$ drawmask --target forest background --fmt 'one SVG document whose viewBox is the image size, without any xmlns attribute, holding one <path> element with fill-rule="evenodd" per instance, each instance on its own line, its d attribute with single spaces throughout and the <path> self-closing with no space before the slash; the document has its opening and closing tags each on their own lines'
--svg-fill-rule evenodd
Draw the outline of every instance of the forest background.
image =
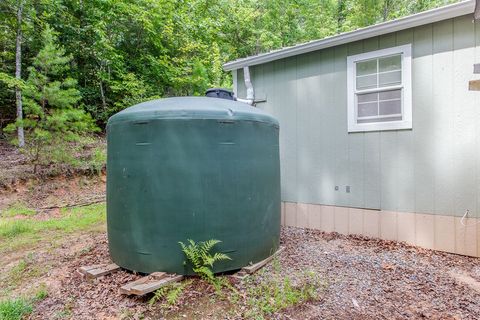
<svg viewBox="0 0 480 320">
<path fill-rule="evenodd" d="M 208 87 L 231 87 L 231 75 L 222 70 L 222 64 L 231 60 L 333 35 L 456 2 L 451 0 L 213 0 L 1 0 L 0 5 L 0 138 L 21 147 L 34 164 L 39 165 L 76 158 L 64 156 L 78 150 L 72 147 L 94 133 L 103 133 L 108 118 L 115 113 L 134 104 L 154 98 L 173 96 L 202 95 Z M 55 154 L 61 158 L 55 160 Z"/>
</svg>

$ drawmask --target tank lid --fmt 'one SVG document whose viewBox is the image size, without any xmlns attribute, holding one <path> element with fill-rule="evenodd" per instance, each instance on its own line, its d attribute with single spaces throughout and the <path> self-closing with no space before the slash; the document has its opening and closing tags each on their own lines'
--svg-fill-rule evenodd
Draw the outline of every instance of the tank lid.
<svg viewBox="0 0 480 320">
<path fill-rule="evenodd" d="M 108 123 L 120 121 L 130 121 L 152 119 L 216 119 L 245 120 L 271 123 L 278 126 L 278 122 L 275 118 L 264 111 L 241 102 L 231 100 L 205 97 L 176 97 L 172 98 L 168 98 L 153 100 L 141 103 L 128 108 L 110 117 Z"/>
</svg>

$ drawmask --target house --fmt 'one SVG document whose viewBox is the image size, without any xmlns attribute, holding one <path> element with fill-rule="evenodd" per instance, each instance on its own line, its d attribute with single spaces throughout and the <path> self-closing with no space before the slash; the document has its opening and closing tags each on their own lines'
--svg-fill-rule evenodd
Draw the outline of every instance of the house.
<svg viewBox="0 0 480 320">
<path fill-rule="evenodd" d="M 480 92 L 469 91 L 469 81 L 480 77 L 474 73 L 474 64 L 480 62 L 480 22 L 474 20 L 475 2 L 470 0 L 323 39 L 225 63 L 224 70 L 232 71 L 235 95 L 243 99 L 246 95 L 244 72 L 249 71 L 255 94 L 256 106 L 273 114 L 280 121 L 280 134 L 282 198 L 282 223 L 289 226 L 307 227 L 344 234 L 357 234 L 385 239 L 403 241 L 423 247 L 472 256 L 480 256 Z"/>
</svg>

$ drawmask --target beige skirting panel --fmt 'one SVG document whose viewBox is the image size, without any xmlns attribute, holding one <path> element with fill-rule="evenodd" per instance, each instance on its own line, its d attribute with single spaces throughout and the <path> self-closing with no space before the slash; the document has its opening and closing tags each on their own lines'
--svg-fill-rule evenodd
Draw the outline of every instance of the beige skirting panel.
<svg viewBox="0 0 480 320">
<path fill-rule="evenodd" d="M 480 256 L 480 219 L 474 218 L 466 218 L 462 225 L 460 217 L 440 215 L 372 210 L 353 208 L 287 202 L 282 202 L 282 225 L 315 229 L 327 232 L 337 232 L 341 234 L 355 234 L 388 240 L 402 241 L 425 248 L 478 257 Z"/>
</svg>

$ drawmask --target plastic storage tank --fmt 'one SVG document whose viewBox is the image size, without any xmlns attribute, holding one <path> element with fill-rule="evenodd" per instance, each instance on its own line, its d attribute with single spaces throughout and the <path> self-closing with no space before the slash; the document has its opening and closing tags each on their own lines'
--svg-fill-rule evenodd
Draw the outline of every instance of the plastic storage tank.
<svg viewBox="0 0 480 320">
<path fill-rule="evenodd" d="M 204 97 L 185 97 L 155 100 L 139 104 L 119 112 L 110 118 L 107 125 L 108 154 L 107 161 L 107 217 L 109 248 L 112 260 L 121 267 L 138 272 L 148 273 L 159 271 L 181 274 L 192 274 L 191 270 L 184 262 L 185 258 L 178 243 L 191 239 L 198 241 L 217 239 L 223 241 L 214 248 L 229 255 L 233 260 L 220 262 L 215 265 L 215 272 L 234 270 L 264 259 L 273 253 L 279 247 L 280 214 L 279 126 L 277 120 L 260 109 L 236 101 Z"/>
</svg>

